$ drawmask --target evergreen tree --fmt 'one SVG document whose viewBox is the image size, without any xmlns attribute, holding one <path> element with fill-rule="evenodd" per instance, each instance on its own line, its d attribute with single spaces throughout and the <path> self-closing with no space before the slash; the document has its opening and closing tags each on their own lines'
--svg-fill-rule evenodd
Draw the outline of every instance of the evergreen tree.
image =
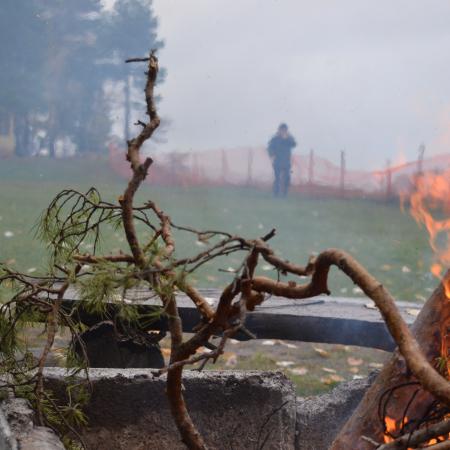
<svg viewBox="0 0 450 450">
<path fill-rule="evenodd" d="M 144 74 L 132 65 L 126 65 L 122 63 L 126 58 L 134 56 L 145 56 L 148 52 L 148 48 L 159 49 L 163 47 L 163 41 L 157 39 L 158 21 L 152 9 L 152 0 L 116 0 L 114 11 L 107 17 L 107 25 L 103 28 L 102 39 L 102 46 L 105 50 L 105 56 L 109 62 L 107 69 L 110 78 L 117 82 L 122 82 L 124 89 L 124 136 L 127 141 L 130 136 L 130 118 L 132 106 L 143 105 L 143 103 L 133 103 L 130 92 L 135 85 L 141 86 L 144 81 Z M 160 82 L 165 78 L 165 70 L 161 69 L 158 80 Z"/>
<path fill-rule="evenodd" d="M 17 2 L 13 0 L 3 0 L 0 5 L 0 49 L 6 68 L 0 75 L 0 129 L 5 128 L 11 116 L 15 118 L 16 154 L 30 154 L 30 119 L 35 119 L 37 113 L 42 113 L 40 117 L 46 119 L 40 126 L 45 129 L 47 145 L 51 156 L 55 156 L 55 142 L 59 139 L 68 137 L 76 144 L 78 153 L 103 151 L 111 128 L 110 113 L 111 105 L 106 102 L 103 90 L 106 80 L 113 78 L 117 83 L 139 78 L 142 82 L 142 74 L 124 69 L 123 59 L 129 56 L 147 54 L 149 46 L 158 49 L 163 45 L 156 37 L 157 21 L 153 13 L 150 0 L 118 0 L 113 12 L 103 11 L 100 0 L 79 0 L 72 2 L 61 0 L 31 0 L 27 2 Z M 130 110 L 129 100 L 125 106 Z M 140 34 L 141 40 L 134 37 Z"/>
<path fill-rule="evenodd" d="M 35 1 L 19 2 L 15 0 L 1 0 L 0 5 L 0 52 L 3 65 L 0 74 L 0 118 L 3 133 L 12 119 L 14 123 L 16 145 L 16 153 L 20 155 L 27 153 L 27 149 L 30 138 L 30 129 L 29 120 L 31 111 L 41 111 L 45 109 L 42 89 L 43 71 L 45 56 L 43 51 L 44 47 L 45 19 L 39 14 L 40 10 Z"/>
</svg>

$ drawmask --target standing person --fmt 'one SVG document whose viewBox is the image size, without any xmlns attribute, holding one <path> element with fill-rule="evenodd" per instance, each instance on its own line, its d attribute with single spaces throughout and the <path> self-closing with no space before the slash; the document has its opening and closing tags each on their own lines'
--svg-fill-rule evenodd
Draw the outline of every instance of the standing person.
<svg viewBox="0 0 450 450">
<path fill-rule="evenodd" d="M 275 197 L 281 196 L 284 197 L 287 195 L 290 184 L 291 162 L 292 149 L 296 146 L 296 142 L 292 135 L 289 132 L 286 123 L 281 123 L 277 132 L 270 140 L 268 146 L 268 152 L 271 159 L 274 171 L 274 176 L 273 193 Z"/>
</svg>

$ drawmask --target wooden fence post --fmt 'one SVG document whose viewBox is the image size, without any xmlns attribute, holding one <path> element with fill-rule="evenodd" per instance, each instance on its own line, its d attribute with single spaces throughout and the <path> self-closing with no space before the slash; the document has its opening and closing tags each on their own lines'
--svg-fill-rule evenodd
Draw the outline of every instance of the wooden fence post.
<svg viewBox="0 0 450 450">
<path fill-rule="evenodd" d="M 311 148 L 310 151 L 309 157 L 308 176 L 308 184 L 312 185 L 314 182 L 314 149 Z"/>
<path fill-rule="evenodd" d="M 193 179 L 194 185 L 198 185 L 200 182 L 200 170 L 199 166 L 198 155 L 197 153 L 193 153 Z"/>
<path fill-rule="evenodd" d="M 250 149 L 247 149 L 247 186 L 251 186 L 253 183 L 252 175 L 253 163 L 253 152 L 252 148 L 248 148 Z"/>
<path fill-rule="evenodd" d="M 419 147 L 418 152 L 419 154 L 417 164 L 417 175 L 422 175 L 423 173 L 423 165 L 424 155 L 426 148 L 424 144 L 422 143 Z"/>
<path fill-rule="evenodd" d="M 340 169 L 340 189 L 341 195 L 344 195 L 345 191 L 345 178 L 346 168 L 345 151 L 341 149 Z"/>
<path fill-rule="evenodd" d="M 392 196 L 392 178 L 391 161 L 388 159 L 386 162 L 386 200 L 390 200 Z"/>
<path fill-rule="evenodd" d="M 226 152 L 223 148 L 221 151 L 221 165 L 222 165 L 221 169 L 222 175 L 221 174 L 222 184 L 225 184 L 227 180 L 228 176 L 228 163 L 227 159 Z"/>
</svg>

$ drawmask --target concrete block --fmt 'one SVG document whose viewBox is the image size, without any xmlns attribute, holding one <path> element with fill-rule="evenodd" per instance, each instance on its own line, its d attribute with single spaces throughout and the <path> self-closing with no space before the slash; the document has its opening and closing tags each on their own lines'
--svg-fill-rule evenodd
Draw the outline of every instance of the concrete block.
<svg viewBox="0 0 450 450">
<path fill-rule="evenodd" d="M 292 383 L 280 372 L 196 372 L 187 370 L 184 374 L 185 397 L 194 422 L 198 427 L 210 449 L 243 449 L 286 450 L 295 449 L 296 396 Z M 165 393 L 165 379 L 153 377 L 150 372 L 139 369 L 90 369 L 90 378 L 93 388 L 93 394 L 86 412 L 90 419 L 89 426 L 81 433 L 88 446 L 99 450 L 184 449 L 170 413 Z M 64 370 L 52 368 L 45 372 L 47 386 L 53 389 L 58 396 L 64 391 Z"/>
<path fill-rule="evenodd" d="M 374 374 L 369 377 L 359 380 L 355 380 L 340 384 L 329 393 L 317 396 L 309 397 L 297 397 L 296 435 L 296 450 L 327 450 L 342 427 L 350 417 L 374 379 Z"/>
</svg>

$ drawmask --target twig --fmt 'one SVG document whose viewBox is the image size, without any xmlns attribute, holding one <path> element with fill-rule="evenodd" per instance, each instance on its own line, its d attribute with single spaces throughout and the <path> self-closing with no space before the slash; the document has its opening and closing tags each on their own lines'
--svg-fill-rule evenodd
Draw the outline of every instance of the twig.
<svg viewBox="0 0 450 450">
<path fill-rule="evenodd" d="M 439 423 L 425 427 L 411 433 L 406 434 L 389 443 L 380 446 L 377 450 L 392 450 L 406 448 L 406 446 L 411 447 L 416 447 L 423 443 L 439 437 L 446 436 L 450 433 L 450 420 L 445 420 Z M 429 448 L 435 448 L 433 445 Z"/>
<path fill-rule="evenodd" d="M 361 439 L 365 441 L 370 443 L 370 444 L 374 445 L 374 447 L 378 448 L 380 445 L 380 443 L 376 441 L 369 437 L 365 436 L 361 436 Z"/>
<path fill-rule="evenodd" d="M 401 353 L 404 357 L 409 368 L 425 389 L 429 391 L 444 404 L 450 405 L 450 383 L 433 368 L 423 354 L 418 344 L 401 315 L 392 296 L 366 269 L 347 253 L 337 249 L 330 249 L 319 254 L 313 263 L 314 267 L 310 283 L 303 285 L 275 282 L 270 279 L 256 276 L 253 280 L 253 290 L 297 299 L 311 297 L 322 294 L 329 294 L 327 283 L 329 270 L 332 265 L 336 266 L 342 271 L 372 299 L 380 311 L 389 330 Z"/>
</svg>

